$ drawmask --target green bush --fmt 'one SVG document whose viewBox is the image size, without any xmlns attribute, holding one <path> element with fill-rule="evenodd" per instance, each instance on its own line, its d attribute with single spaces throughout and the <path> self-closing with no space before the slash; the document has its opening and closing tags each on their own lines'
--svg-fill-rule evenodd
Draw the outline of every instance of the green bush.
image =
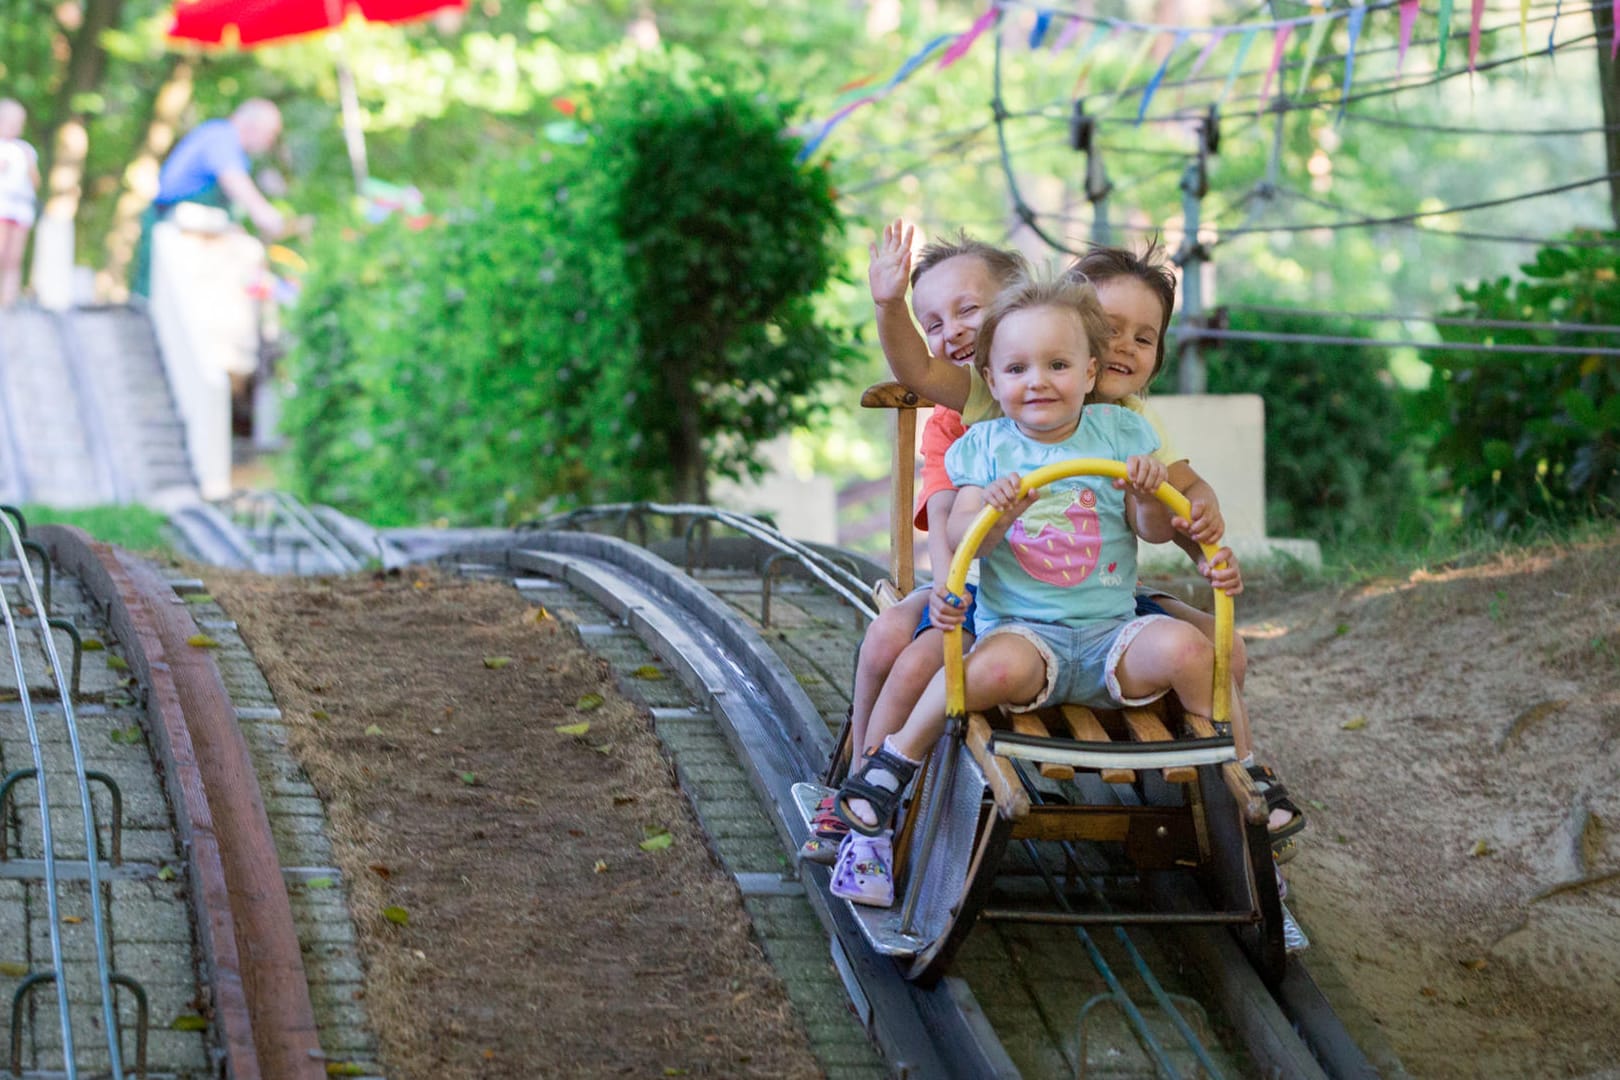
<svg viewBox="0 0 1620 1080">
<path fill-rule="evenodd" d="M 290 483 L 306 497 L 334 503 L 381 524 L 444 517 L 468 523 L 508 520 L 550 506 L 641 498 L 704 499 L 710 472 L 734 476 L 753 471 L 757 444 L 809 419 L 817 406 L 813 388 L 841 371 L 853 354 L 843 334 L 812 322 L 809 298 L 830 279 L 841 226 L 823 171 L 794 164 L 795 142 L 785 136 L 786 108 L 719 77 L 648 68 L 628 74 L 596 99 L 582 145 L 547 144 L 482 172 L 444 223 L 418 234 L 394 224 L 323 246 L 295 316 L 285 426 L 293 453 Z"/>
<path fill-rule="evenodd" d="M 1418 504 L 1401 400 L 1387 373 L 1388 355 L 1382 348 L 1236 340 L 1220 342 L 1206 351 L 1209 393 L 1254 393 L 1263 398 L 1265 409 L 1265 482 L 1267 533 L 1345 544 L 1416 524 Z M 1347 320 L 1326 326 L 1316 319 L 1239 310 L 1229 313 L 1230 330 L 1277 333 L 1372 337 L 1368 327 Z M 1175 387 L 1175 361 L 1170 358 L 1157 384 L 1162 389 Z"/>
<path fill-rule="evenodd" d="M 1560 522 L 1620 514 L 1620 360 L 1596 355 L 1496 354 L 1457 351 L 1437 354 L 1429 388 L 1422 398 L 1422 420 L 1438 433 L 1428 459 L 1447 474 L 1449 489 L 1460 497 L 1464 517 L 1469 524 L 1499 529 L 1540 521 Z M 1620 323 L 1620 283 L 1616 279 L 1614 252 L 1620 233 L 1581 232 L 1576 239 L 1609 241 L 1609 247 L 1550 246 L 1539 251 L 1517 281 L 1505 277 L 1457 290 L 1463 304 L 1456 314 L 1479 319 L 1609 325 Z M 1442 337 L 1451 342 L 1613 347 L 1614 338 L 1600 335 L 1496 327 L 1439 326 Z"/>
</svg>

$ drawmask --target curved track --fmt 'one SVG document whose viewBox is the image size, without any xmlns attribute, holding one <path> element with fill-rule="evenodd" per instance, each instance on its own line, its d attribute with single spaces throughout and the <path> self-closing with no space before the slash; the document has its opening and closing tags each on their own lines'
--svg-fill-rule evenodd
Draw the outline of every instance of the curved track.
<svg viewBox="0 0 1620 1080">
<path fill-rule="evenodd" d="M 578 532 L 538 532 L 520 535 L 515 543 L 480 545 L 479 561 L 502 561 L 510 573 L 546 575 L 587 593 L 628 626 L 679 674 L 725 729 L 761 803 L 769 809 L 785 851 L 794 852 L 806 833 L 788 789 L 821 771 L 833 741 L 825 708 L 819 710 L 752 618 L 681 570 L 640 548 L 610 537 Z M 1268 989 L 1251 969 L 1228 932 L 1217 928 L 1183 927 L 1155 933 L 1150 953 L 1155 970 L 1186 966 L 1195 969 L 1204 1009 L 1226 1012 L 1230 1031 L 1215 1063 L 1201 1056 L 1203 1066 L 1235 1075 L 1365 1077 L 1379 1075 L 1342 1025 L 1302 963 L 1294 963 L 1280 988 Z M 893 964 L 870 953 L 845 904 L 827 897 L 827 868 L 803 865 L 807 891 L 839 957 L 846 958 L 851 999 L 867 1005 L 871 1033 L 897 1071 L 908 1075 L 977 1077 L 1020 1074 L 994 1024 L 1008 1014 L 982 993 L 996 994 L 994 981 L 980 977 L 971 958 L 932 992 L 903 981 Z M 1073 931 L 1046 927 L 1019 929 L 1036 933 L 1036 949 L 1074 948 Z M 1182 1065 L 1160 1058 L 1158 1074 L 1198 1075 L 1199 1062 Z M 1075 1063 L 1057 1054 L 1050 1074 L 1074 1075 Z M 1158 901 L 1171 909 L 1187 900 L 1171 888 Z M 1141 1050 L 1126 1044 L 1116 1050 L 1124 1062 L 1140 1058 Z M 847 658 L 856 638 L 851 631 L 842 644 Z M 746 561 L 758 567 L 767 556 L 757 552 Z M 1023 1075 L 1048 1074 L 1025 1064 Z M 761 615 L 768 617 L 770 603 L 762 597 Z M 689 533 L 685 561 L 692 560 Z"/>
<path fill-rule="evenodd" d="M 149 564 L 99 543 L 73 528 L 48 526 L 34 532 L 57 567 L 72 578 L 101 613 L 145 702 L 144 727 L 167 790 L 193 910 L 212 1052 L 226 1075 L 239 1079 L 325 1076 L 303 963 L 287 893 L 251 759 L 218 671 L 208 650 L 190 644 L 199 630 L 186 606 Z M 65 1075 L 78 1075 L 71 1053 L 63 1063 Z"/>
</svg>

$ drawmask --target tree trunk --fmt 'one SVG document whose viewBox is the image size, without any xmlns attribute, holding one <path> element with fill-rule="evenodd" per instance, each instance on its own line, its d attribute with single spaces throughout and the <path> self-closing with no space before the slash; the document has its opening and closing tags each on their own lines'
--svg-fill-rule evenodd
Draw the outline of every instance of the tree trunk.
<svg viewBox="0 0 1620 1080">
<path fill-rule="evenodd" d="M 679 502 L 706 504 L 708 500 L 706 464 L 702 444 L 700 403 L 692 383 L 690 370 L 686 366 L 666 360 L 662 365 L 664 376 L 663 380 L 668 406 L 675 411 L 676 427 L 668 449 L 675 481 L 674 499 Z"/>
<path fill-rule="evenodd" d="M 121 303 L 128 295 L 127 272 L 140 232 L 140 215 L 156 194 L 161 163 L 174 143 L 181 115 L 191 99 L 193 71 L 190 64 L 171 56 L 162 84 L 150 101 L 144 137 L 136 154 L 123 173 L 121 190 L 105 240 L 105 266 L 98 276 L 98 295 Z"/>
<path fill-rule="evenodd" d="M 1609 178 L 1611 213 L 1615 228 L 1620 229 L 1620 81 L 1617 77 L 1617 66 L 1609 53 L 1614 29 L 1614 14 L 1611 0 L 1592 0 L 1593 21 L 1596 32 L 1597 71 L 1605 132 L 1604 136 L 1607 170 Z"/>
</svg>

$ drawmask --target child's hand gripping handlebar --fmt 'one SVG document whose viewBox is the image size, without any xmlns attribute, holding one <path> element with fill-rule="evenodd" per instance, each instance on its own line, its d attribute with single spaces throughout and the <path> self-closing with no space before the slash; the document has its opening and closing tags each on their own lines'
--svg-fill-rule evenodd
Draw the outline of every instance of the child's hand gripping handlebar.
<svg viewBox="0 0 1620 1080">
<path fill-rule="evenodd" d="M 1221 590 L 1215 590 L 1216 625 L 1212 720 L 1223 723 L 1229 719 L 1229 671 L 1233 625 L 1233 600 Z M 1020 496 L 1054 481 L 1071 477 L 1089 475 L 1126 479 L 1126 463 L 1107 459 L 1080 458 L 1055 463 L 1037 469 L 1023 477 L 1019 492 Z M 1001 516 L 1001 510 L 987 505 L 973 522 L 957 549 L 948 573 L 947 588 L 952 595 L 962 596 L 969 566 L 982 540 Z M 948 716 L 959 719 L 966 717 L 961 628 L 954 628 L 944 633 L 944 652 Z M 1188 499 L 1165 482 L 1154 493 L 1176 515 L 1185 518 L 1190 514 Z M 1206 558 L 1212 558 L 1219 549 L 1212 544 L 1199 543 Z"/>
</svg>

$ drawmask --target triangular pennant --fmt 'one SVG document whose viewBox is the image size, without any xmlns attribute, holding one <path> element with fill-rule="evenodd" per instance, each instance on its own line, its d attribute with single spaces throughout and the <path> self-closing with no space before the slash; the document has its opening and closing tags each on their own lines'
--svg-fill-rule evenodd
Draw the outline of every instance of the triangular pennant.
<svg viewBox="0 0 1620 1080">
<path fill-rule="evenodd" d="M 1331 26 L 1332 19 L 1324 16 L 1317 18 L 1313 25 L 1306 51 L 1296 95 L 1303 96 L 1308 88 L 1311 73 L 1323 40 Z"/>
<path fill-rule="evenodd" d="M 1042 9 L 1038 12 L 1030 34 L 1029 47 L 1032 50 L 1039 48 L 1050 26 L 1053 16 L 1051 11 Z"/>
<path fill-rule="evenodd" d="M 1437 68 L 1442 71 L 1445 67 L 1453 8 L 1453 0 L 1440 0 L 1438 18 L 1438 39 L 1439 47 Z"/>
<path fill-rule="evenodd" d="M 1143 122 L 1151 100 L 1162 82 L 1171 59 L 1186 41 L 1189 35 L 1188 30 L 1180 30 L 1175 35 L 1170 46 L 1166 51 L 1163 59 L 1142 94 L 1137 120 L 1138 126 Z"/>
<path fill-rule="evenodd" d="M 1520 27 L 1522 51 L 1527 58 L 1529 54 L 1528 33 L 1528 16 L 1531 0 L 1520 0 Z"/>
<path fill-rule="evenodd" d="M 1293 29 L 1293 24 L 1280 24 L 1274 28 L 1274 41 L 1271 59 L 1264 77 L 1259 97 L 1261 111 L 1265 107 L 1273 80 L 1281 64 L 1285 49 Z"/>
<path fill-rule="evenodd" d="M 964 55 L 976 41 L 999 17 L 1001 9 L 998 4 L 993 4 L 952 44 L 940 61 L 939 69 L 942 70 L 952 65 Z"/>
<path fill-rule="evenodd" d="M 1093 28 L 1092 32 L 1076 54 L 1076 61 L 1082 60 L 1092 52 L 1106 39 L 1110 36 L 1114 28 L 1112 24 L 1100 23 Z"/>
<path fill-rule="evenodd" d="M 1611 62 L 1620 57 L 1620 0 L 1614 0 L 1611 17 L 1612 28 L 1611 45 Z"/>
<path fill-rule="evenodd" d="M 1136 51 L 1132 56 L 1126 67 L 1115 92 L 1115 98 L 1122 97 L 1142 64 L 1146 59 L 1159 34 L 1153 31 L 1144 32 L 1143 40 Z"/>
<path fill-rule="evenodd" d="M 1239 42 L 1238 52 L 1220 95 L 1217 99 L 1217 104 L 1223 103 L 1231 90 L 1236 79 L 1241 72 L 1247 55 L 1258 33 L 1257 29 L 1250 29 L 1243 32 Z"/>
<path fill-rule="evenodd" d="M 1228 27 L 1218 27 L 1211 32 L 1209 40 L 1203 47 L 1186 77 L 1187 82 L 1194 81 L 1201 72 L 1215 49 L 1228 33 Z"/>
<path fill-rule="evenodd" d="M 1059 52 L 1067 48 L 1078 36 L 1084 25 L 1080 19 L 1071 17 L 1052 44 L 1051 49 L 1054 53 Z"/>
<path fill-rule="evenodd" d="M 1555 8 L 1549 31 L 1547 50 L 1550 57 L 1554 52 L 1556 31 L 1558 20 L 1561 13 L 1562 0 L 1555 0 Z"/>
<path fill-rule="evenodd" d="M 1415 21 L 1420 9 L 1420 0 L 1400 0 L 1399 9 L 1399 33 L 1398 44 L 1397 77 L 1401 74 L 1413 31 Z"/>
<path fill-rule="evenodd" d="M 1480 44 L 1482 21 L 1484 10 L 1484 0 L 1472 0 L 1469 36 L 1469 44 L 1468 67 L 1470 73 L 1474 72 Z"/>
<path fill-rule="evenodd" d="M 1343 118 L 1349 99 L 1355 60 L 1355 52 L 1366 13 L 1366 7 L 1359 3 L 1350 8 L 1347 25 L 1348 33 L 1348 43 L 1345 54 L 1343 84 L 1341 94 L 1341 104 L 1336 123 Z"/>
</svg>

